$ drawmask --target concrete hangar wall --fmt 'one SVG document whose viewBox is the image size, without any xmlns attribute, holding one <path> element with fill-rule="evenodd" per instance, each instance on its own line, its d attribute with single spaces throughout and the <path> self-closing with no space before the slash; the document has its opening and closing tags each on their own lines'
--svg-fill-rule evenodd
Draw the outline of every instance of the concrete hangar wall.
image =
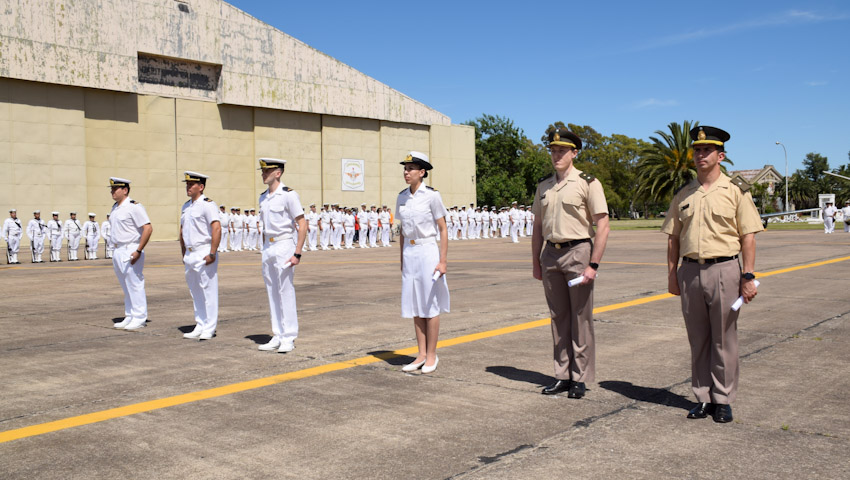
<svg viewBox="0 0 850 480">
<path fill-rule="evenodd" d="M 131 196 L 146 207 L 154 225 L 154 239 L 175 239 L 181 204 L 186 200 L 182 172 L 195 169 L 211 176 L 206 193 L 217 202 L 244 208 L 254 206 L 264 187 L 256 170 L 258 157 L 268 156 L 288 159 L 284 182 L 299 193 L 303 203 L 394 204 L 398 192 L 405 187 L 399 163 L 410 149 L 429 153 L 435 169 L 428 179 L 449 205 L 475 202 L 474 131 L 470 126 L 452 125 L 449 118 L 219 0 L 20 0 L 6 2 L 0 21 L 0 172 L 0 209 L 17 208 L 21 218 L 28 219 L 32 210 L 60 210 L 63 221 L 71 209 L 80 212 L 79 219 L 92 210 L 102 222 L 112 203 L 106 186 L 111 175 L 133 180 Z M 365 190 L 342 191 L 342 159 L 364 160 Z"/>
</svg>

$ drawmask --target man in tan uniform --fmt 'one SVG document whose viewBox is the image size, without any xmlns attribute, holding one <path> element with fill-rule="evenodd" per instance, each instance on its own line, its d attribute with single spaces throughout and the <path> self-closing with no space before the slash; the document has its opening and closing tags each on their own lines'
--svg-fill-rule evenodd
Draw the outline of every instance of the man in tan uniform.
<svg viewBox="0 0 850 480">
<path fill-rule="evenodd" d="M 739 374 L 737 328 L 738 313 L 730 308 L 740 295 L 748 304 L 758 292 L 754 283 L 755 234 L 764 229 L 750 193 L 735 185 L 721 170 L 720 164 L 725 157 L 725 143 L 731 137 L 728 133 L 715 127 L 701 126 L 690 130 L 698 178 L 689 182 L 675 194 L 661 230 L 668 235 L 668 291 L 674 295 L 681 295 L 682 308 L 691 349 L 692 369 L 692 387 L 699 404 L 688 413 L 687 418 L 704 418 L 710 414 L 718 424 L 734 420 L 730 404 L 735 400 Z M 743 270 L 737 261 L 740 253 Z M 683 262 L 678 266 L 680 256 Z"/>
<path fill-rule="evenodd" d="M 575 168 L 573 162 L 582 145 L 580 138 L 564 127 L 549 133 L 549 149 L 555 173 L 541 180 L 538 185 L 532 209 L 535 217 L 532 233 L 532 258 L 534 278 L 543 281 L 544 291 L 550 311 L 554 346 L 554 365 L 556 381 L 543 389 L 542 394 L 552 395 L 567 391 L 570 398 L 581 398 L 586 392 L 586 383 L 595 380 L 595 345 L 592 321 L 593 301 L 593 282 L 605 249 L 609 232 L 608 209 L 603 189 L 599 181 Z M 579 284 L 569 287 L 568 282 L 583 276 Z M 594 233 L 593 223 L 598 227 Z"/>
</svg>

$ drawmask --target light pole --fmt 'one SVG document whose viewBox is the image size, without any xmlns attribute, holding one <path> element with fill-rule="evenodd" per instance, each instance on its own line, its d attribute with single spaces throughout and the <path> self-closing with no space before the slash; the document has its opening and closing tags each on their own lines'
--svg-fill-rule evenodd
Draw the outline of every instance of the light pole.
<svg viewBox="0 0 850 480">
<path fill-rule="evenodd" d="M 787 212 L 789 209 L 788 196 L 789 186 L 788 167 L 787 152 L 786 147 L 780 142 L 776 140 L 775 144 L 782 146 L 784 152 L 785 158 L 785 203 L 784 207 Z"/>
</svg>

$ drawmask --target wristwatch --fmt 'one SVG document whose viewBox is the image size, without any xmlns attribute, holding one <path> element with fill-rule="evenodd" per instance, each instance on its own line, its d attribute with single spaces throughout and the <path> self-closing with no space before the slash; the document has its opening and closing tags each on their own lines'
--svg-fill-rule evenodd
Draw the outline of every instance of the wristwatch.
<svg viewBox="0 0 850 480">
<path fill-rule="evenodd" d="M 750 272 L 748 272 L 742 274 L 742 278 L 746 280 L 754 280 L 755 278 L 755 277 L 754 273 Z"/>
<path fill-rule="evenodd" d="M 295 253 L 292 255 L 296 258 L 300 260 L 302 256 L 302 254 L 296 253 Z"/>
<path fill-rule="evenodd" d="M 141 254 L 144 253 L 140 250 L 136 250 L 137 253 Z"/>
<path fill-rule="evenodd" d="M 589 266 L 595 270 L 598 270 L 599 266 L 599 264 L 597 263 L 591 262 L 590 261 Z"/>
</svg>

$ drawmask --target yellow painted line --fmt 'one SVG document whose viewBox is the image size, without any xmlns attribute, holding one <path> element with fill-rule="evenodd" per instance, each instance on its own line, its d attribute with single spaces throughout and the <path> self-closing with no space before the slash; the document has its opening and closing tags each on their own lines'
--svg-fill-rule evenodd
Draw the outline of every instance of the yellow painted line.
<svg viewBox="0 0 850 480">
<path fill-rule="evenodd" d="M 16 429 L 0 432 L 0 443 L 12 441 L 131 415 L 233 394 L 277 384 L 316 376 L 332 372 L 348 369 L 418 352 L 418 347 L 409 347 L 391 352 L 361 357 L 354 359 L 328 364 L 205 390 L 152 400 Z M 444 348 L 548 325 L 552 319 L 547 318 L 439 341 L 436 348 Z M 673 297 L 670 293 L 666 293 L 596 308 L 592 312 L 598 314 L 649 303 Z M 850 256 L 760 273 L 758 277 L 763 277 L 831 264 L 850 260 Z"/>
</svg>

